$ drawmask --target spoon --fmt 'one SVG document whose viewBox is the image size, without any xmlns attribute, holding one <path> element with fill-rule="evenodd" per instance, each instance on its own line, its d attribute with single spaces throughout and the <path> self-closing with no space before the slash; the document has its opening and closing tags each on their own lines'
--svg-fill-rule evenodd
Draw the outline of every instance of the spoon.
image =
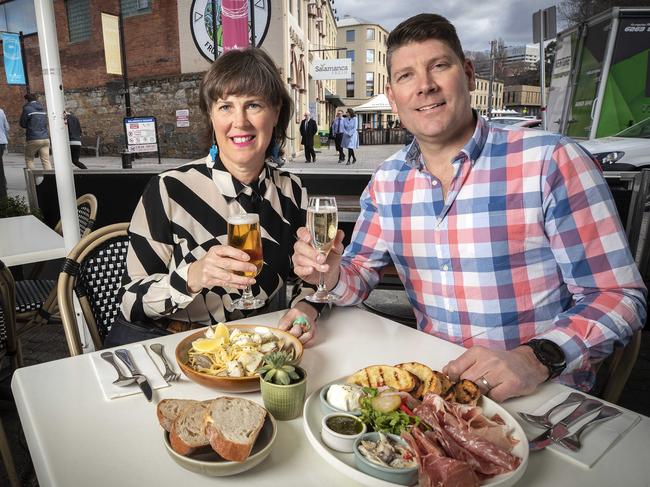
<svg viewBox="0 0 650 487">
<path fill-rule="evenodd" d="M 117 372 L 118 378 L 114 381 L 112 383 L 117 386 L 126 386 L 130 385 L 134 383 L 136 379 L 133 377 L 128 377 L 124 375 L 118 365 L 116 364 L 114 356 L 112 352 L 103 352 L 100 354 L 101 358 L 102 358 L 113 366 Z"/>
</svg>

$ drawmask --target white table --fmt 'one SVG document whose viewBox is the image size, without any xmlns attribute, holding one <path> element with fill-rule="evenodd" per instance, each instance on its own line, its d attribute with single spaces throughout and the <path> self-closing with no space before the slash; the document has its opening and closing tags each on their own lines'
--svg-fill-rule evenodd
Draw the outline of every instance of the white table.
<svg viewBox="0 0 650 487">
<path fill-rule="evenodd" d="M 0 218 L 0 258 L 7 267 L 60 258 L 66 256 L 63 237 L 32 215 L 18 217 Z"/>
<path fill-rule="evenodd" d="M 348 486 L 357 484 L 333 468 L 313 450 L 305 435 L 301 418 L 279 424 L 277 441 L 269 458 L 252 470 L 233 477 L 211 478 L 188 472 L 172 461 L 163 444 L 163 433 L 156 418 L 155 403 L 162 398 L 210 399 L 221 394 L 186 380 L 175 383 L 170 387 L 154 391 L 154 401 L 150 403 L 140 394 L 109 401 L 104 400 L 89 355 L 83 355 L 16 370 L 13 377 L 12 388 L 20 417 L 41 487 L 52 486 L 190 486 L 194 487 L 222 485 L 279 486 Z M 308 395 L 324 384 L 373 363 L 395 363 L 418 360 L 438 368 L 462 352 L 461 348 L 360 309 L 337 309 L 320 323 L 317 343 L 305 351 L 302 364 L 308 373 Z M 531 453 L 527 470 L 519 485 L 529 486 L 647 486 L 650 478 L 650 418 L 643 417 L 641 422 L 590 470 L 582 469 L 550 451 Z M 566 388 L 556 384 L 546 384 L 530 397 L 506 402 L 505 407 L 510 411 L 538 406 Z M 243 321 L 274 326 L 281 313 L 273 313 Z M 175 346 L 185 334 L 178 334 L 157 340 L 165 344 L 168 355 L 172 355 Z M 261 402 L 260 393 L 249 393 L 245 397 Z"/>
</svg>

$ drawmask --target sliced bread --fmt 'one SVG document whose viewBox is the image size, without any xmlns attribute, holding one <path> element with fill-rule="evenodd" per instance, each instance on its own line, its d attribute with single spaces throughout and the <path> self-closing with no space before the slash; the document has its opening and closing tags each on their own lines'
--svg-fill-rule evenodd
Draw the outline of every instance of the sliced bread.
<svg viewBox="0 0 650 487">
<path fill-rule="evenodd" d="M 176 419 L 184 409 L 191 405 L 198 403 L 199 401 L 183 399 L 164 399 L 159 402 L 157 406 L 157 414 L 160 425 L 167 431 L 171 432 L 173 424 Z"/>
<path fill-rule="evenodd" d="M 193 401 L 194 403 L 183 409 L 173 423 L 169 436 L 172 448 L 178 453 L 182 455 L 189 455 L 201 447 L 209 445 L 210 441 L 209 437 L 206 433 L 205 427 L 207 414 L 208 409 L 213 401 L 202 401 L 204 402 Z"/>
<path fill-rule="evenodd" d="M 223 458 L 230 461 L 240 462 L 247 459 L 251 451 L 265 420 L 266 410 L 254 402 L 242 398 L 226 397 L 221 397 L 212 401 L 207 413 L 207 423 L 206 432 L 209 438 L 209 442 L 213 449 Z"/>
<path fill-rule="evenodd" d="M 410 362 L 406 363 L 402 363 L 395 366 L 404 369 L 417 377 L 420 381 L 419 387 L 412 393 L 413 397 L 420 399 L 426 391 L 430 389 L 434 373 L 431 368 L 423 364 L 416 362 Z"/>
<path fill-rule="evenodd" d="M 407 370 L 402 368 L 384 365 L 373 365 L 360 370 L 356 372 L 347 379 L 347 383 L 357 384 L 363 387 L 380 387 L 387 386 L 399 391 L 409 392 L 416 391 L 419 386 L 420 382 L 418 378 Z"/>
</svg>

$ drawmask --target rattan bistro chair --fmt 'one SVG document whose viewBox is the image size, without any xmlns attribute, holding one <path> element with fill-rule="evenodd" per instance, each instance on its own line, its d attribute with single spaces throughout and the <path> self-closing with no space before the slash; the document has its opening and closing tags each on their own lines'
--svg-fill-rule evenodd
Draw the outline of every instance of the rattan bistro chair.
<svg viewBox="0 0 650 487">
<path fill-rule="evenodd" d="M 29 279 L 16 281 L 16 302 L 17 322 L 27 323 L 17 329 L 21 335 L 35 326 L 47 324 L 51 316 L 57 312 L 56 280 L 38 279 L 37 276 L 41 273 L 44 263 L 38 263 L 33 269 Z M 84 194 L 77 199 L 77 206 L 79 222 L 80 236 L 82 238 L 91 232 L 94 226 L 97 213 L 97 200 L 93 194 Z M 55 232 L 62 234 L 62 224 L 60 220 L 55 227 Z"/>
<path fill-rule="evenodd" d="M 19 343 L 16 333 L 15 311 L 16 307 L 15 302 L 15 286 L 13 277 L 11 273 L 0 260 L 0 365 L 3 361 L 4 357 L 10 357 L 14 369 L 22 365 L 22 360 Z M 0 420 L 0 455 L 5 466 L 10 485 L 14 487 L 20 486 L 12 455 L 2 422 Z"/>
<path fill-rule="evenodd" d="M 96 349 L 100 349 L 107 333 L 119 312 L 118 292 L 120 288 L 123 274 L 126 268 L 126 256 L 129 242 L 127 231 L 129 223 L 120 223 L 101 228 L 84 237 L 72 250 L 66 259 L 62 271 L 59 276 L 57 287 L 59 308 L 71 357 L 83 353 L 78 325 L 73 304 L 73 292 L 77 295 L 87 326 Z"/>
</svg>

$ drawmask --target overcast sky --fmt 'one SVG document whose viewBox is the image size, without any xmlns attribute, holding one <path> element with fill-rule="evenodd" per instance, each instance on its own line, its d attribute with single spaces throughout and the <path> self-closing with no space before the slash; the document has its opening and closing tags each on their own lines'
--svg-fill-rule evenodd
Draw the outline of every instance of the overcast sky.
<svg viewBox="0 0 650 487">
<path fill-rule="evenodd" d="M 367 21 L 380 24 L 389 31 L 403 20 L 415 14 L 427 12 L 443 15 L 455 25 L 464 50 L 480 51 L 489 49 L 491 40 L 502 38 L 507 46 L 532 43 L 532 14 L 538 10 L 559 4 L 559 0 L 435 0 L 334 0 L 339 19 L 343 19 L 345 14 Z M 558 32 L 562 29 L 560 16 L 558 11 Z"/>
</svg>

